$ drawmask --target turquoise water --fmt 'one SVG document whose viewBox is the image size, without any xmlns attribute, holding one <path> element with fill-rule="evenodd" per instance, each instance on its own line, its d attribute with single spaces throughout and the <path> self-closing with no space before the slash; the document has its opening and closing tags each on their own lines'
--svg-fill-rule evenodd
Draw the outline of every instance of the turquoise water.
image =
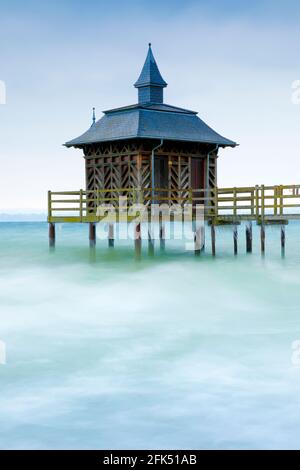
<svg viewBox="0 0 300 470">
<path fill-rule="evenodd" d="M 57 245 L 54 253 L 48 250 L 47 225 L 42 223 L 0 223 L 0 339 L 6 343 L 7 363 L 0 366 L 1 399 L 0 404 L 0 449 L 178 448 L 191 449 L 222 449 L 299 448 L 300 402 L 300 366 L 292 361 L 292 342 L 300 338 L 300 223 L 291 223 L 287 228 L 286 257 L 281 257 L 279 228 L 266 228 L 266 254 L 263 259 L 259 252 L 259 234 L 254 226 L 254 251 L 252 255 L 245 254 L 244 227 L 239 228 L 239 256 L 233 257 L 231 229 L 217 229 L 217 257 L 212 259 L 210 250 L 198 257 L 184 251 L 179 242 L 167 241 L 165 253 L 156 249 L 154 258 L 149 257 L 145 242 L 140 262 L 135 259 L 132 242 L 116 242 L 115 249 L 108 249 L 106 242 L 100 240 L 94 253 L 88 249 L 87 226 L 61 226 L 57 232 Z"/>
</svg>

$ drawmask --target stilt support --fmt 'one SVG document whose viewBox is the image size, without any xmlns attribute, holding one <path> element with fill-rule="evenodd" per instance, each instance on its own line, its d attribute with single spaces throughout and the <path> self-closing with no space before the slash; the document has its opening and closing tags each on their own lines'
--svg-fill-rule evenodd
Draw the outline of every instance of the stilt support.
<svg viewBox="0 0 300 470">
<path fill-rule="evenodd" d="M 55 224 L 53 223 L 49 223 L 49 246 L 53 248 L 55 245 Z"/>
<path fill-rule="evenodd" d="M 160 245 L 160 249 L 163 250 L 165 249 L 165 227 L 164 223 L 160 223 L 159 228 Z"/>
<path fill-rule="evenodd" d="M 114 224 L 109 224 L 108 229 L 108 243 L 109 247 L 114 247 Z"/>
<path fill-rule="evenodd" d="M 285 227 L 283 224 L 281 227 L 281 249 L 283 255 L 285 251 Z"/>
<path fill-rule="evenodd" d="M 202 244 L 201 251 L 203 251 L 204 253 L 205 249 L 205 225 L 204 223 L 202 227 L 201 225 L 201 236 Z"/>
<path fill-rule="evenodd" d="M 216 254 L 216 241 L 215 230 L 215 226 L 213 222 L 211 225 L 211 239 L 212 255 L 215 256 Z"/>
<path fill-rule="evenodd" d="M 96 246 L 96 227 L 94 223 L 89 223 L 89 243 L 91 248 Z"/>
<path fill-rule="evenodd" d="M 234 255 L 237 255 L 238 253 L 238 232 L 237 225 L 234 225 L 233 228 L 233 233 L 234 249 Z"/>
<path fill-rule="evenodd" d="M 154 239 L 153 239 L 151 226 L 149 227 L 148 236 L 148 252 L 149 256 L 154 256 Z"/>
<path fill-rule="evenodd" d="M 135 225 L 135 233 L 134 237 L 135 247 L 135 254 L 137 259 L 140 259 L 141 257 L 141 227 L 140 223 L 139 223 Z"/>
<path fill-rule="evenodd" d="M 252 253 L 252 222 L 250 222 L 250 223 L 246 225 L 246 252 L 248 253 Z"/>
<path fill-rule="evenodd" d="M 195 254 L 198 255 L 200 254 L 204 247 L 204 227 L 201 226 L 197 227 L 196 225 L 194 233 L 194 238 Z"/>
<path fill-rule="evenodd" d="M 261 253 L 264 254 L 265 252 L 265 227 L 264 223 L 261 223 Z"/>
</svg>

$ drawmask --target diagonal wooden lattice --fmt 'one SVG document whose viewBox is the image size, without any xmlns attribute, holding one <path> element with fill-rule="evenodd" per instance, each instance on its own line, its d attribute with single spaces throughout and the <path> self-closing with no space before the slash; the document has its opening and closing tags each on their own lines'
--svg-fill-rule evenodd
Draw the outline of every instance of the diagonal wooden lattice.
<svg viewBox="0 0 300 470">
<path fill-rule="evenodd" d="M 137 158 L 135 154 L 125 155 L 131 149 L 125 146 L 120 151 L 124 154 L 113 155 L 105 149 L 100 158 L 86 158 L 86 189 L 92 191 L 106 189 L 110 191 L 104 191 L 99 193 L 98 198 L 106 202 L 111 199 L 110 203 L 117 207 L 119 196 L 127 195 L 129 199 L 133 199 L 135 191 L 139 184 L 139 173 L 137 167 Z M 89 201 L 89 209 L 95 207 L 94 201 Z M 113 147 L 112 150 L 117 153 L 117 147 Z M 133 191 L 123 191 L 131 187 Z M 88 199 L 92 199 L 92 192 Z"/>
<path fill-rule="evenodd" d="M 143 191 L 144 200 L 144 204 L 146 205 L 150 205 L 151 201 L 150 202 L 151 190 L 151 171 L 150 158 L 146 157 L 142 159 L 142 162 L 140 171 L 140 175 L 141 187 Z"/>
<path fill-rule="evenodd" d="M 210 158 L 209 173 L 209 187 L 215 187 L 217 184 L 217 171 L 216 158 Z"/>
<path fill-rule="evenodd" d="M 191 174 L 191 162 L 190 157 L 174 156 L 169 156 L 168 166 L 169 168 L 169 198 L 175 203 L 181 203 L 181 198 L 187 198 L 189 195 L 190 182 Z"/>
<path fill-rule="evenodd" d="M 108 191 L 101 193 L 101 198 L 108 199 L 116 199 L 114 205 L 118 203 L 117 199 L 121 195 L 127 195 L 129 199 L 134 200 L 138 197 L 139 189 L 143 191 L 145 203 L 150 204 L 151 196 L 151 147 L 146 143 L 142 144 L 121 142 L 109 144 L 95 144 L 84 147 L 84 151 L 86 159 L 86 190 L 104 189 Z M 178 145 L 178 143 L 166 143 L 155 155 L 166 159 L 166 180 L 162 187 L 166 189 L 166 193 L 159 193 L 170 198 L 169 203 L 181 203 L 183 198 L 189 198 L 191 194 L 192 168 L 192 158 L 202 156 L 204 159 L 207 153 L 207 148 L 199 145 Z M 209 186 L 216 186 L 216 159 L 211 155 L 209 173 Z M 95 207 L 92 200 L 89 207 Z M 130 191 L 123 191 L 126 187 Z"/>
</svg>

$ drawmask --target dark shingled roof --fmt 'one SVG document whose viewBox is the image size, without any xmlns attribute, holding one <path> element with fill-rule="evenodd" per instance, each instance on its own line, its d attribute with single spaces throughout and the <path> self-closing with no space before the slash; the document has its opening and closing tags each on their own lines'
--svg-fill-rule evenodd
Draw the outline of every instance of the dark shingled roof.
<svg viewBox="0 0 300 470">
<path fill-rule="evenodd" d="M 81 136 L 66 143 L 66 147 L 77 146 L 81 146 L 85 144 L 134 138 L 143 138 L 173 140 L 218 144 L 221 146 L 236 146 L 235 142 L 225 138 L 218 134 L 200 119 L 195 112 L 190 111 L 165 105 L 154 105 L 144 106 L 141 105 L 113 110 L 105 112 L 105 115 L 86 132 Z"/>
<path fill-rule="evenodd" d="M 97 122 L 93 124 L 84 134 L 66 143 L 66 147 L 81 147 L 86 144 L 98 143 L 111 141 L 142 138 L 171 140 L 204 143 L 210 143 L 224 147 L 229 146 L 233 147 L 237 145 L 234 141 L 227 139 L 216 132 L 197 116 L 197 112 L 192 111 L 158 102 L 154 103 L 148 102 L 139 102 L 138 104 L 110 110 L 104 112 L 104 116 Z M 148 55 L 142 71 L 138 80 L 135 85 L 137 87 L 154 86 L 163 88 L 166 84 L 161 76 L 149 45 Z"/>
</svg>

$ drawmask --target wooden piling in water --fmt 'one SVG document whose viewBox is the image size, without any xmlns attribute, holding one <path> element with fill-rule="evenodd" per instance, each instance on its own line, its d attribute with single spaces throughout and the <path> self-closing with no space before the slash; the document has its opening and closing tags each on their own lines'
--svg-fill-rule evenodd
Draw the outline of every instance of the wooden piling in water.
<svg viewBox="0 0 300 470">
<path fill-rule="evenodd" d="M 260 237 L 261 235 L 261 253 L 264 254 L 265 252 L 265 226 L 263 222 L 261 224 Z"/>
<path fill-rule="evenodd" d="M 233 228 L 233 234 L 234 250 L 234 255 L 237 255 L 238 253 L 238 232 L 237 225 L 234 225 Z"/>
<path fill-rule="evenodd" d="M 252 224 L 250 221 L 249 224 L 246 225 L 246 252 L 248 253 L 252 253 Z"/>
<path fill-rule="evenodd" d="M 201 230 L 202 244 L 201 251 L 203 251 L 204 253 L 205 249 L 205 226 L 203 223 L 203 227 L 202 225 Z"/>
<path fill-rule="evenodd" d="M 90 247 L 95 247 L 96 243 L 96 227 L 94 223 L 89 223 L 89 243 Z"/>
<path fill-rule="evenodd" d="M 285 227 L 283 224 L 281 227 L 281 248 L 283 254 L 285 250 Z"/>
<path fill-rule="evenodd" d="M 148 232 L 148 252 L 149 256 L 153 257 L 154 255 L 154 240 L 152 236 L 152 230 L 150 225 Z"/>
<path fill-rule="evenodd" d="M 135 255 L 137 259 L 140 259 L 141 257 L 141 224 L 139 223 L 138 222 L 135 226 L 134 238 L 135 246 Z"/>
<path fill-rule="evenodd" d="M 215 256 L 216 254 L 216 241 L 215 230 L 215 226 L 213 222 L 211 224 L 211 239 L 212 255 Z"/>
<path fill-rule="evenodd" d="M 49 245 L 50 247 L 54 247 L 55 245 L 55 224 L 53 223 L 49 223 Z"/>
<path fill-rule="evenodd" d="M 165 249 L 165 225 L 161 222 L 159 226 L 159 231 L 160 245 L 160 249 L 163 250 Z"/>
<path fill-rule="evenodd" d="M 199 255 L 201 252 L 201 248 L 199 240 L 200 236 L 199 234 L 199 230 L 195 230 L 194 235 L 194 251 L 195 255 Z"/>
<path fill-rule="evenodd" d="M 108 229 L 108 243 L 109 247 L 114 247 L 114 224 L 109 224 Z"/>
<path fill-rule="evenodd" d="M 204 248 L 204 227 L 201 226 L 197 227 L 196 225 L 194 233 L 194 246 L 195 246 L 194 250 L 196 255 L 199 255 Z"/>
</svg>

